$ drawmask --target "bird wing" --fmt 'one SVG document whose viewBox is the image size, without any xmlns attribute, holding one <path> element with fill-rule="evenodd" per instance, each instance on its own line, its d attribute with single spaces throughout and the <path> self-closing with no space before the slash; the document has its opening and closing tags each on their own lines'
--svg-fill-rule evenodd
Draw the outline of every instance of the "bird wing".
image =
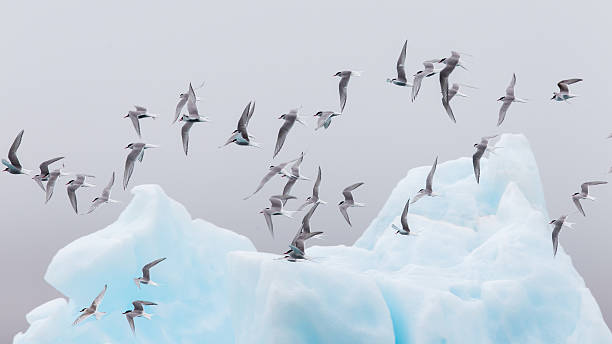
<svg viewBox="0 0 612 344">
<path fill-rule="evenodd" d="M 110 196 L 110 192 L 115 181 L 115 172 L 113 172 L 110 180 L 109 181 L 109 182 L 103 190 L 102 195 L 102 197 L 108 199 Z"/>
<path fill-rule="evenodd" d="M 282 200 L 291 198 L 294 196 L 286 196 L 280 195 L 270 196 L 269 200 L 271 204 L 270 210 L 274 210 L 273 211 L 282 209 Z"/>
<path fill-rule="evenodd" d="M 339 89 L 340 101 L 341 111 L 342 113 L 345 106 L 347 98 L 347 89 L 350 78 L 351 73 L 347 73 L 344 75 L 342 75 L 339 84 Z"/>
<path fill-rule="evenodd" d="M 141 112 L 146 112 L 147 110 L 146 108 L 138 105 L 134 105 L 134 109 L 135 107 L 136 111 Z"/>
<path fill-rule="evenodd" d="M 317 198 L 318 198 L 320 184 L 321 182 L 321 169 L 319 165 L 318 170 L 318 172 L 316 180 L 313 187 L 313 196 Z"/>
<path fill-rule="evenodd" d="M 401 217 L 401 221 L 402 227 L 405 231 L 410 232 L 407 220 L 407 216 L 409 208 L 410 200 L 410 198 L 409 198 L 406 203 L 403 211 Z"/>
<path fill-rule="evenodd" d="M 474 172 L 477 182 L 478 183 L 479 183 L 480 173 L 480 160 L 483 155 L 484 155 L 485 149 L 481 149 L 479 145 L 476 152 L 473 155 L 473 164 Z"/>
<path fill-rule="evenodd" d="M 572 197 L 573 202 L 577 208 L 580 213 L 584 216 L 586 216 L 582 206 L 579 199 L 575 197 Z"/>
<path fill-rule="evenodd" d="M 128 155 L 126 159 L 125 167 L 124 172 L 123 185 L 124 189 L 126 189 L 134 169 L 135 162 L 136 160 L 144 150 L 144 146 L 143 148 L 133 148 Z"/>
<path fill-rule="evenodd" d="M 126 319 L 127 317 L 128 322 L 133 333 L 135 333 L 135 327 L 134 320 L 132 316 L 128 314 L 126 314 Z"/>
<path fill-rule="evenodd" d="M 191 119 L 197 119 L 200 117 L 196 103 L 196 96 L 192 86 L 190 82 L 189 89 L 189 93 L 187 101 L 187 105 L 189 117 Z"/>
<path fill-rule="evenodd" d="M 181 96 L 178 103 L 177 104 L 175 112 L 175 117 L 173 121 L 174 124 L 178 119 L 181 111 L 187 102 L 188 98 L 188 95 L 181 95 Z"/>
<path fill-rule="evenodd" d="M 156 265 L 162 261 L 166 259 L 166 257 L 164 257 L 155 260 L 145 265 L 142 269 L 143 277 L 146 279 L 150 279 L 150 268 L 151 268 Z"/>
<path fill-rule="evenodd" d="M 72 325 L 76 325 L 82 321 L 86 319 L 92 315 L 93 314 L 88 312 L 84 312 L 76 319 L 75 320 Z"/>
<path fill-rule="evenodd" d="M 422 81 L 425 76 L 425 73 L 426 72 L 422 71 L 415 74 L 413 79 L 413 83 L 411 99 L 413 101 L 415 100 L 417 96 L 421 86 Z"/>
<path fill-rule="evenodd" d="M 183 126 L 181 130 L 181 134 L 183 146 L 184 151 L 186 155 L 188 154 L 189 134 L 190 130 L 195 122 L 186 122 Z"/>
<path fill-rule="evenodd" d="M 8 154 L 8 158 L 11 164 L 15 167 L 19 169 L 22 167 L 20 163 L 16 154 L 17 151 L 21 143 L 24 130 L 21 130 L 14 140 L 9 150 Z"/>
<path fill-rule="evenodd" d="M 246 106 L 238 122 L 237 129 L 243 138 L 244 139 L 248 141 L 249 139 L 247 131 L 247 127 L 250 117 L 251 112 L 250 111 L 251 106 L 252 102 L 249 102 Z M 253 107 L 254 109 L 254 105 L 253 103 Z"/>
<path fill-rule="evenodd" d="M 456 123 L 456 120 L 452 109 L 449 103 L 450 100 L 450 96 L 445 100 L 444 96 L 442 99 L 442 103 L 445 110 L 450 119 L 455 123 Z"/>
<path fill-rule="evenodd" d="M 68 196 L 71 204 L 76 213 L 78 213 L 78 207 L 76 193 L 76 188 L 71 185 L 69 185 L 67 189 Z"/>
<path fill-rule="evenodd" d="M 560 92 L 569 92 L 568 85 L 578 82 L 582 81 L 582 79 L 578 78 L 574 78 L 572 79 L 568 79 L 559 81 L 557 84 L 560 90 Z"/>
<path fill-rule="evenodd" d="M 45 204 L 49 201 L 52 196 L 56 182 L 59 177 L 60 173 L 58 172 L 56 173 L 51 173 L 47 182 L 46 187 L 46 199 Z"/>
<path fill-rule="evenodd" d="M 263 213 L 268 229 L 273 237 L 274 237 L 273 226 L 273 224 L 271 216 L 269 212 L 264 211 Z"/>
<path fill-rule="evenodd" d="M 103 299 L 106 291 L 107 289 L 107 285 L 105 285 L 103 289 L 93 301 L 91 305 L 92 308 L 96 309 L 99 305 Z"/>
<path fill-rule="evenodd" d="M 426 179 L 426 190 L 432 191 L 433 190 L 432 185 L 433 177 L 435 173 L 437 166 L 438 157 L 436 157 L 434 162 Z"/>
<path fill-rule="evenodd" d="M 506 90 L 506 95 L 509 96 L 514 97 L 514 89 L 516 82 L 516 76 L 513 72 L 513 76 L 509 85 Z"/>
<path fill-rule="evenodd" d="M 289 196 L 291 191 L 291 190 L 297 181 L 297 178 L 288 178 L 288 180 L 283 189 L 283 196 Z"/>
<path fill-rule="evenodd" d="M 302 152 L 300 156 L 295 162 L 292 166 L 291 169 L 293 176 L 298 177 L 300 176 L 300 166 L 303 161 L 304 153 Z"/>
<path fill-rule="evenodd" d="M 50 159 L 40 164 L 40 166 L 41 176 L 45 176 L 49 174 L 49 168 L 48 170 L 49 165 L 64 158 L 65 157 L 55 157 L 57 158 Z"/>
<path fill-rule="evenodd" d="M 302 220 L 301 232 L 306 233 L 310 233 L 310 219 L 314 213 L 319 204 L 320 203 L 314 203 L 314 204 L 311 208 L 305 215 Z"/>
<path fill-rule="evenodd" d="M 133 306 L 134 306 L 134 310 L 138 310 L 142 311 L 144 310 L 143 305 L 157 305 L 156 303 L 148 301 L 137 300 L 132 302 Z"/>
<path fill-rule="evenodd" d="M 339 205 L 339 208 L 341 213 L 349 225 L 352 226 L 347 210 L 348 207 L 347 207 L 346 203 L 342 203 L 344 204 Z"/>
<path fill-rule="evenodd" d="M 89 214 L 91 213 L 106 201 L 101 198 L 96 198 L 92 203 L 90 206 L 89 211 L 88 209 L 87 214 Z"/>
<path fill-rule="evenodd" d="M 263 187 L 273 176 L 277 174 L 289 163 L 295 161 L 293 160 L 288 162 L 282 163 L 270 169 L 269 171 L 262 179 L 256 190 L 250 195 L 243 199 L 245 199 L 245 200 L 251 197 L 263 188 Z"/>
<path fill-rule="evenodd" d="M 45 191 L 45 188 L 42 182 L 42 177 L 39 175 L 37 175 L 32 178 L 43 191 Z"/>
<path fill-rule="evenodd" d="M 557 249 L 558 245 L 558 236 L 562 226 L 560 225 L 555 224 L 555 227 L 552 233 L 553 252 L 553 255 L 556 256 Z"/>
<path fill-rule="evenodd" d="M 592 185 L 597 185 L 606 184 L 609 182 L 605 181 L 589 181 L 591 182 L 586 182 L 581 184 L 581 189 L 582 193 L 587 194 L 588 194 L 588 187 Z"/>
<path fill-rule="evenodd" d="M 503 122 L 505 118 L 507 111 L 509 107 L 512 102 L 510 101 L 504 101 L 499 111 L 499 114 L 497 126 L 500 126 Z"/>
<path fill-rule="evenodd" d="M 353 184 L 345 188 L 342 193 L 345 199 L 345 201 L 353 201 L 353 197 L 351 191 L 355 190 L 355 189 L 364 184 L 364 182 L 359 182 L 354 184 Z"/>
<path fill-rule="evenodd" d="M 138 136 L 141 137 L 141 132 L 139 120 L 138 115 L 138 113 L 130 111 L 128 115 Z"/>
<path fill-rule="evenodd" d="M 286 138 L 290 129 L 291 129 L 295 122 L 296 117 L 290 116 L 285 116 L 285 120 L 282 126 L 280 127 L 277 138 L 274 153 L 274 157 L 278 154 L 284 144 Z"/>
<path fill-rule="evenodd" d="M 397 71 L 398 80 L 405 82 L 407 81 L 405 69 L 406 50 L 407 48 L 407 39 L 404 44 L 401 52 L 397 61 L 396 67 Z"/>
</svg>

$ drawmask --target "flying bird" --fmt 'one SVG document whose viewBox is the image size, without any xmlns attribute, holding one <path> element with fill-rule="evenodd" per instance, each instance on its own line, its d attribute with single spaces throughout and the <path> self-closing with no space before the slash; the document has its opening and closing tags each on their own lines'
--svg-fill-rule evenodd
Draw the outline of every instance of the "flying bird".
<svg viewBox="0 0 612 344">
<path fill-rule="evenodd" d="M 209 122 L 210 120 L 206 117 L 200 115 L 196 103 L 196 96 L 191 84 L 189 86 L 189 94 L 187 102 L 188 115 L 182 115 L 179 121 L 184 121 L 185 123 L 181 130 L 181 135 L 183 146 L 184 151 L 186 156 L 188 154 L 189 134 L 192 127 L 195 123 L 202 122 Z"/>
<path fill-rule="evenodd" d="M 21 130 L 16 137 L 13 142 L 9 150 L 8 155 L 8 162 L 6 159 L 2 159 L 1 163 L 7 167 L 3 171 L 7 172 L 11 174 L 30 174 L 32 171 L 24 169 L 18 159 L 16 154 L 19 147 L 21 143 L 24 130 Z"/>
<path fill-rule="evenodd" d="M 93 301 L 89 307 L 80 310 L 80 316 L 73 322 L 73 326 L 86 319 L 93 315 L 98 321 L 103 315 L 107 314 L 104 312 L 100 312 L 97 310 L 104 296 L 107 289 L 107 285 L 105 285 L 103 289 Z"/>
<path fill-rule="evenodd" d="M 340 101 L 341 113 L 343 112 L 346 102 L 347 98 L 347 89 L 349 81 L 352 76 L 360 76 L 361 72 L 346 70 L 344 71 L 337 72 L 334 76 L 340 77 L 339 88 Z"/>
<path fill-rule="evenodd" d="M 146 108 L 141 106 L 135 105 L 135 110 L 130 110 L 123 118 L 130 118 L 130 119 L 139 138 L 141 137 L 140 119 L 149 118 L 156 119 L 159 115 L 148 113 Z"/>
<path fill-rule="evenodd" d="M 465 69 L 461 64 L 459 60 L 461 55 L 458 52 L 452 51 L 450 57 L 444 58 L 436 62 L 444 63 L 445 67 L 440 71 L 439 76 L 440 83 L 442 95 L 445 102 L 449 102 L 448 95 L 449 91 L 448 82 L 449 75 L 454 71 L 455 67 L 459 65 Z"/>
<path fill-rule="evenodd" d="M 572 79 L 568 79 L 559 81 L 557 84 L 559 88 L 559 92 L 553 92 L 553 96 L 550 100 L 562 101 L 566 101 L 577 96 L 578 95 L 572 95 L 569 93 L 569 89 L 568 85 L 576 83 L 581 81 L 584 79 L 574 78 Z"/>
<path fill-rule="evenodd" d="M 151 148 L 157 148 L 160 146 L 150 144 L 142 143 L 130 143 L 124 148 L 131 150 L 128 155 L 126 159 L 125 167 L 124 171 L 123 186 L 124 190 L 126 189 L 134 169 L 136 159 L 137 161 L 142 162 L 144 155 L 145 150 Z"/>
<path fill-rule="evenodd" d="M 32 179 L 40 186 L 43 191 L 45 191 L 45 186 L 41 183 L 44 181 L 48 181 L 50 172 L 49 171 L 49 165 L 64 158 L 65 157 L 58 157 L 56 158 L 50 159 L 45 161 L 41 163 L 39 167 L 40 169 L 40 174 L 36 174 Z"/>
<path fill-rule="evenodd" d="M 184 93 L 179 94 L 179 101 L 176 107 L 175 114 L 175 116 L 173 122 L 174 123 L 178 120 L 180 115 L 183 108 L 187 103 L 189 96 L 191 90 L 193 89 L 190 82 L 188 91 Z M 204 82 L 201 82 L 203 83 L 194 89 L 197 89 L 201 88 L 204 86 Z M 196 101 L 199 100 L 196 96 Z"/>
<path fill-rule="evenodd" d="M 516 82 L 516 77 L 513 72 L 513 76 L 509 85 L 506 90 L 506 95 L 498 99 L 498 101 L 502 101 L 503 103 L 501 107 L 499 112 L 499 116 L 497 126 L 500 126 L 504 120 L 508 109 L 511 104 L 515 102 L 525 103 L 527 101 L 522 99 L 516 98 L 514 94 L 515 92 L 514 90 Z"/>
<path fill-rule="evenodd" d="M 589 190 L 589 186 L 606 184 L 609 182 L 603 181 L 589 181 L 591 182 L 586 182 L 581 184 L 581 192 L 577 192 L 572 195 L 572 200 L 574 203 L 579 212 L 584 216 L 586 216 L 584 211 L 580 202 L 581 199 L 584 199 L 595 200 L 595 198 L 589 195 L 588 188 Z"/>
<path fill-rule="evenodd" d="M 247 146 L 260 147 L 259 144 L 251 140 L 253 137 L 247 133 L 247 128 L 248 124 L 253 114 L 255 107 L 255 101 L 253 101 L 248 103 L 243 112 L 238 122 L 237 128 L 232 134 L 225 144 L 218 148 L 226 146 L 232 143 L 243 146 Z"/>
<path fill-rule="evenodd" d="M 341 213 L 349 225 L 352 226 L 347 210 L 350 207 L 364 207 L 365 204 L 354 202 L 353 196 L 351 192 L 360 186 L 364 184 L 363 182 L 359 182 L 349 186 L 344 189 L 342 193 L 344 198 L 338 205 Z"/>
<path fill-rule="evenodd" d="M 321 169 L 319 165 L 318 169 L 318 173 L 313 188 L 312 196 L 310 196 L 307 198 L 305 203 L 298 208 L 298 212 L 304 209 L 307 205 L 321 203 L 325 204 L 328 203 L 324 201 L 319 198 L 319 189 L 321 181 Z"/>
<path fill-rule="evenodd" d="M 327 129 L 331 124 L 332 119 L 333 117 L 341 115 L 340 113 L 336 113 L 332 111 L 319 111 L 313 116 L 318 117 L 319 117 L 317 121 L 317 125 L 314 130 L 317 130 L 323 127 L 323 128 Z"/>
<path fill-rule="evenodd" d="M 554 228 L 552 234 L 553 252 L 553 256 L 556 256 L 558 244 L 558 237 L 562 227 L 564 226 L 570 228 L 572 228 L 573 223 L 566 222 L 568 215 L 563 215 L 556 220 L 552 220 L 549 224 L 553 224 Z"/>
<path fill-rule="evenodd" d="M 434 71 L 434 67 L 433 63 L 429 61 L 423 61 L 424 69 L 417 72 L 413 77 L 412 93 L 411 98 L 413 102 L 416 98 L 420 90 L 422 82 L 425 77 L 430 77 L 439 72 Z"/>
<path fill-rule="evenodd" d="M 138 300 L 132 302 L 134 309 L 132 310 L 127 310 L 123 313 L 126 317 L 131 328 L 133 333 L 135 333 L 135 329 L 134 320 L 135 317 L 143 317 L 147 319 L 151 319 L 151 314 L 145 313 L 143 306 L 145 305 L 149 306 L 152 305 L 156 305 L 158 304 L 148 301 L 144 301 Z"/>
<path fill-rule="evenodd" d="M 94 198 L 91 205 L 89 211 L 86 213 L 88 214 L 92 213 L 96 208 L 105 203 L 118 203 L 118 201 L 111 199 L 110 198 L 110 192 L 115 180 L 115 172 L 113 172 L 110 180 L 106 187 L 103 190 L 102 194 L 98 197 Z"/>
<path fill-rule="evenodd" d="M 295 123 L 296 121 L 304 125 L 306 124 L 298 118 L 298 109 L 293 109 L 287 114 L 283 114 L 278 118 L 284 120 L 283 124 L 279 130 L 275 147 L 273 158 L 278 154 L 283 146 L 287 136 L 289 132 Z"/>
<path fill-rule="evenodd" d="M 291 261 L 295 261 L 298 259 L 305 259 L 305 246 L 304 242 L 308 239 L 323 233 L 322 231 L 318 231 L 312 232 L 310 228 L 310 220 L 312 216 L 318 205 L 318 203 L 315 203 L 302 219 L 302 223 L 300 228 L 294 237 L 290 245 L 289 244 L 290 249 L 284 253 L 286 258 Z"/>
<path fill-rule="evenodd" d="M 291 218 L 293 218 L 294 211 L 288 211 L 283 209 L 283 200 L 291 199 L 295 199 L 295 196 L 285 195 L 276 195 L 269 198 L 271 206 L 264 209 L 259 212 L 263 214 L 272 237 L 274 237 L 273 225 L 272 220 L 272 216 L 277 215 L 282 215 Z"/>
<path fill-rule="evenodd" d="M 404 44 L 399 57 L 396 64 L 397 77 L 392 79 L 387 79 L 387 82 L 391 83 L 398 86 L 405 87 L 413 87 L 407 81 L 405 68 L 405 64 L 407 44 L 407 39 Z"/>
<path fill-rule="evenodd" d="M 154 286 L 158 286 L 158 284 L 154 282 L 150 279 L 150 269 L 159 263 L 165 260 L 167 258 L 163 257 L 165 258 L 160 258 L 153 261 L 143 266 L 142 271 L 142 277 L 133 278 L 135 283 L 140 289 L 140 284 L 145 284 Z"/>
<path fill-rule="evenodd" d="M 46 198 L 45 203 L 48 203 L 52 196 L 54 191 L 54 188 L 59 177 L 69 175 L 68 173 L 64 173 L 61 169 L 57 169 L 50 172 L 48 178 L 45 191 L 46 193 Z"/>
<path fill-rule="evenodd" d="M 442 104 L 448 115 L 451 120 L 456 123 L 456 120 L 452 109 L 450 105 L 450 101 L 452 100 L 454 96 L 466 97 L 468 96 L 460 92 L 459 91 L 460 85 L 456 83 L 453 83 L 452 87 L 448 91 L 448 95 L 446 100 L 442 97 Z"/>
<path fill-rule="evenodd" d="M 477 151 L 473 155 L 473 164 L 474 172 L 477 183 L 479 183 L 480 175 L 480 161 L 483 156 L 487 151 L 491 152 L 494 150 L 488 147 L 489 140 L 498 136 L 497 134 L 493 136 L 488 136 L 482 137 L 480 143 L 473 144 Z"/>
<path fill-rule="evenodd" d="M 419 191 L 414 197 L 411 202 L 411 203 L 415 203 L 416 202 L 420 199 L 425 196 L 438 196 L 434 194 L 433 195 L 433 190 L 432 185 L 433 179 L 436 169 L 437 165 L 438 157 L 436 157 L 434 162 L 426 179 L 426 185 L 425 189 L 420 189 Z"/>
<path fill-rule="evenodd" d="M 83 174 L 77 174 L 75 179 L 70 180 L 67 184 L 67 193 L 71 204 L 76 214 L 78 214 L 78 210 L 76 192 L 80 187 L 95 187 L 95 185 L 91 184 L 85 182 L 86 177 L 90 177 L 92 178 L 95 176 Z M 49 199 L 50 197 L 49 193 L 48 195 Z"/>
<path fill-rule="evenodd" d="M 400 221 L 401 223 L 402 228 L 400 228 L 394 224 L 392 224 L 392 228 L 396 230 L 396 234 L 407 235 L 411 234 L 410 233 L 410 229 L 407 220 L 407 216 L 409 208 L 410 200 L 411 199 L 408 199 L 403 210 Z"/>
<path fill-rule="evenodd" d="M 295 161 L 295 159 L 290 161 L 279 164 L 275 166 L 270 166 L 268 173 L 264 176 L 260 182 L 260 183 L 257 188 L 253 193 L 248 196 L 244 198 L 244 200 L 248 199 L 254 195 L 263 188 L 264 185 L 276 175 L 279 174 L 289 176 L 290 172 L 286 171 L 285 168 L 288 164 L 294 161 Z"/>
<path fill-rule="evenodd" d="M 295 178 L 301 180 L 310 180 L 310 179 L 300 174 L 300 166 L 303 161 L 304 155 L 303 151 L 300 155 L 301 156 L 293 161 L 295 161 L 293 165 L 291 166 L 290 173 L 289 175 L 282 175 L 285 177 L 291 178 Z"/>
</svg>

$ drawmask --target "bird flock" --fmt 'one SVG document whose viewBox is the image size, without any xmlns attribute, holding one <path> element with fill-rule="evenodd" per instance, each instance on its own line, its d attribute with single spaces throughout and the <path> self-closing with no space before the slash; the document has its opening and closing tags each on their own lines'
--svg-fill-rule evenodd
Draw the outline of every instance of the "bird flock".
<svg viewBox="0 0 612 344">
<path fill-rule="evenodd" d="M 297 158 L 270 166 L 268 171 L 251 194 L 243 199 L 248 199 L 263 189 L 266 184 L 276 176 L 288 179 L 282 191 L 269 197 L 270 206 L 261 210 L 270 234 L 274 237 L 273 217 L 278 215 L 293 218 L 296 213 L 308 209 L 297 232 L 289 245 L 289 249 L 278 258 L 290 261 L 308 260 L 305 251 L 305 241 L 324 232 L 311 230 L 310 221 L 318 206 L 328 204 L 319 197 L 319 190 L 322 178 L 322 169 L 318 167 L 311 195 L 295 211 L 285 210 L 287 201 L 298 198 L 291 194 L 293 186 L 299 181 L 310 181 L 299 170 L 305 156 L 303 151 Z M 451 100 L 455 97 L 469 97 L 459 91 L 463 87 L 471 88 L 475 87 L 457 82 L 450 83 L 449 79 L 457 66 L 467 70 L 461 59 L 462 53 L 452 51 L 449 57 L 432 59 L 423 62 L 423 68 L 414 74 L 410 84 L 406 73 L 405 62 L 407 50 L 407 41 L 405 41 L 396 64 L 397 77 L 385 80 L 394 86 L 411 88 L 410 100 L 416 101 L 420 89 L 425 86 L 428 78 L 438 74 L 443 107 L 451 121 L 456 122 L 456 118 L 451 106 Z M 63 156 L 46 160 L 39 165 L 40 172 L 31 177 L 45 193 L 45 203 L 50 202 L 58 179 L 70 175 L 75 176 L 66 183 L 67 194 L 71 205 L 76 214 L 88 214 L 104 204 L 118 202 L 110 198 L 115 181 L 115 171 L 98 197 L 93 199 L 87 212 L 79 213 L 77 190 L 83 187 L 96 187 L 88 181 L 95 176 L 82 173 L 67 173 L 63 166 L 53 169 L 49 167 L 63 160 Z M 190 82 L 187 91 L 180 94 L 172 123 L 183 122 L 181 130 L 182 147 L 185 155 L 189 155 L 189 138 L 192 127 L 197 123 L 211 122 L 199 112 L 196 92 L 204 83 L 194 88 Z M 339 111 L 317 111 L 315 129 L 329 129 L 333 118 L 343 115 L 348 96 L 348 89 L 350 78 L 361 76 L 361 71 L 344 70 L 333 74 L 339 78 Z M 247 129 L 255 110 L 255 100 L 247 102 L 235 128 L 221 148 L 232 144 L 262 148 Z M 400 217 L 400 226 L 392 224 L 395 233 L 407 236 L 413 235 L 407 220 L 410 205 L 427 196 L 434 197 L 434 178 L 438 160 L 437 155 L 426 178 L 424 188 L 407 200 Z M 143 142 L 133 142 L 124 147 L 130 150 L 126 158 L 123 177 L 123 190 L 127 188 L 137 162 L 142 162 L 146 150 L 159 146 Z M 284 121 L 279 129 L 273 153 L 273 159 L 278 155 L 295 123 L 307 125 L 296 107 L 278 118 Z M 476 184 L 480 182 L 481 176 L 480 161 L 499 148 L 490 142 L 499 135 L 483 136 L 478 143 L 474 144 L 473 165 Z M 9 149 L 8 159 L 2 159 L 4 171 L 14 175 L 24 174 L 29 175 L 33 172 L 25 169 L 16 156 L 24 134 L 21 129 Z M 502 126 L 512 103 L 524 103 L 528 101 L 515 96 L 517 77 L 514 73 L 504 95 L 497 100 L 502 103 L 499 110 L 497 126 Z M 339 211 L 350 227 L 349 208 L 364 207 L 363 203 L 356 202 L 353 193 L 365 182 L 357 182 L 343 188 L 342 199 L 338 204 Z M 140 121 L 149 118 L 156 120 L 162 116 L 149 112 L 146 107 L 136 105 L 123 118 L 129 118 L 138 137 L 142 137 Z M 145 312 L 144 306 L 155 306 L 154 302 L 137 300 L 132 302 L 134 308 L 124 312 L 131 329 L 135 331 L 134 318 L 139 317 L 150 319 L 150 314 Z M 99 320 L 105 313 L 97 311 L 107 290 L 107 284 L 88 308 L 82 309 L 74 325 L 92 316 Z M 583 199 L 594 200 L 589 194 L 589 187 L 608 183 L 604 181 L 590 181 L 582 184 L 580 192 L 574 193 L 571 198 L 579 213 L 586 216 L 581 203 Z M 558 81 L 559 92 L 554 92 L 551 100 L 567 102 L 577 96 L 570 93 L 569 86 L 582 81 L 579 77 Z M 550 222 L 554 227 L 552 234 L 553 255 L 556 255 L 559 232 L 563 226 L 571 228 L 572 224 L 566 221 L 568 213 Z M 133 279 L 139 289 L 142 284 L 157 286 L 150 278 L 150 269 L 166 258 L 160 258 L 142 267 L 142 277 Z"/>
</svg>

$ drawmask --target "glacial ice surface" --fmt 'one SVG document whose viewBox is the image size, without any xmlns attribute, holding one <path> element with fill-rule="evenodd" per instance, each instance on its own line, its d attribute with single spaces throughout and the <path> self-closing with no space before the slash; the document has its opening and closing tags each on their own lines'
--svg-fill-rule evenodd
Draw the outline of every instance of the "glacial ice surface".
<svg viewBox="0 0 612 344">
<path fill-rule="evenodd" d="M 426 197 L 411 206 L 408 221 L 416 235 L 406 236 L 396 235 L 390 224 L 397 223 L 406 200 L 422 188 L 429 166 L 412 169 L 396 186 L 383 208 L 354 246 L 311 246 L 306 251 L 311 260 L 293 263 L 275 259 L 276 255 L 256 252 L 249 239 L 204 221 L 192 219 L 181 205 L 167 197 L 158 185 L 136 186 L 134 199 L 114 224 L 77 240 L 57 252 L 44 278 L 67 297 L 52 300 L 27 313 L 28 330 L 15 336 L 14 343 L 426 343 L 612 343 L 612 336 L 594 299 L 561 246 L 553 259 L 549 221 L 536 162 L 525 136 L 505 134 L 499 139 L 497 153 L 482 161 L 480 186 L 474 180 L 471 157 L 439 163 L 433 186 L 439 197 Z M 106 282 L 110 286 L 99 310 L 108 313 L 102 320 L 89 319 L 76 327 L 71 325 L 82 307 L 88 306 Z M 149 308 L 152 320 L 136 319 L 136 336 L 132 334 L 122 313 L 137 298 L 159 303 Z M 161 286 L 136 288 L 132 280 L 146 262 L 164 256 L 169 258 L 152 269 L 152 276 Z"/>
</svg>

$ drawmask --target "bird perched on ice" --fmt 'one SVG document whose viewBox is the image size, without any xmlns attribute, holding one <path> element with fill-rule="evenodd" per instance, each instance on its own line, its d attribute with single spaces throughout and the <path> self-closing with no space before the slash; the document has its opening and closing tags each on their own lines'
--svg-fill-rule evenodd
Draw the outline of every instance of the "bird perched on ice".
<svg viewBox="0 0 612 344">
<path fill-rule="evenodd" d="M 77 324 L 93 315 L 98 321 L 103 315 L 107 314 L 104 312 L 100 312 L 97 310 L 104 296 L 107 289 L 107 285 L 105 285 L 103 289 L 93 301 L 89 307 L 80 310 L 81 315 L 73 322 L 73 325 L 77 325 Z"/>
<path fill-rule="evenodd" d="M 303 218 L 302 223 L 300 228 L 294 237 L 289 247 L 290 249 L 284 253 L 287 260 L 291 261 L 295 261 L 299 259 L 306 259 L 305 254 L 305 241 L 315 236 L 323 233 L 322 231 L 318 231 L 312 232 L 310 228 L 310 220 L 312 216 L 319 204 L 320 203 L 315 203 Z"/>
<path fill-rule="evenodd" d="M 579 212 L 584 216 L 586 216 L 581 204 L 580 200 L 584 199 L 595 200 L 595 198 L 589 195 L 589 186 L 606 184 L 609 182 L 603 181 L 592 181 L 586 182 L 581 184 L 581 191 L 575 193 L 571 196 L 574 203 Z"/>
<path fill-rule="evenodd" d="M 155 286 L 159 285 L 158 284 L 152 281 L 150 277 L 150 269 L 159 263 L 165 260 L 167 258 L 163 257 L 165 258 L 160 258 L 153 261 L 143 266 L 142 271 L 142 277 L 133 278 L 135 283 L 140 289 L 140 284 L 145 284 Z"/>
</svg>

